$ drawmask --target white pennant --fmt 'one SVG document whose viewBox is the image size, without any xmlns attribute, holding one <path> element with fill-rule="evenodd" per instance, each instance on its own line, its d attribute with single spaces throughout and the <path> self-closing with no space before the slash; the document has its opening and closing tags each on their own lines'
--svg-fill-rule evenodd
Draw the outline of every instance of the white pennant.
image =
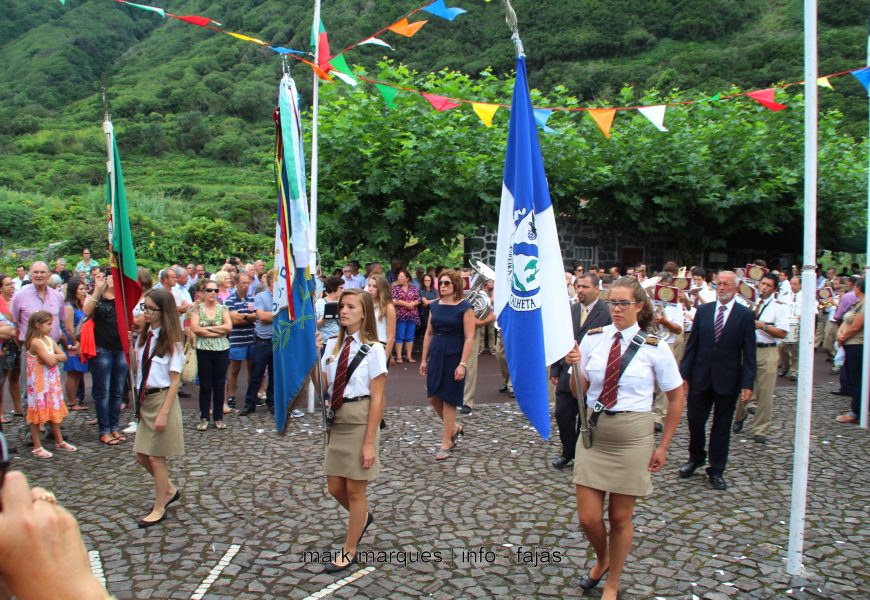
<svg viewBox="0 0 870 600">
<path fill-rule="evenodd" d="M 668 130 L 663 124 L 663 120 L 665 115 L 666 107 L 665 105 L 657 105 L 655 106 L 641 107 L 637 110 L 642 114 L 660 131 L 667 132 Z"/>
<path fill-rule="evenodd" d="M 347 74 L 339 71 L 335 69 L 329 71 L 330 75 L 337 77 L 345 83 L 351 86 L 355 86 L 358 85 L 358 81 L 354 78 Z"/>
<path fill-rule="evenodd" d="M 368 44 L 380 46 L 387 48 L 391 50 L 394 50 L 392 46 L 382 40 L 378 38 L 373 37 L 366 40 L 356 45 L 363 45 Z"/>
</svg>

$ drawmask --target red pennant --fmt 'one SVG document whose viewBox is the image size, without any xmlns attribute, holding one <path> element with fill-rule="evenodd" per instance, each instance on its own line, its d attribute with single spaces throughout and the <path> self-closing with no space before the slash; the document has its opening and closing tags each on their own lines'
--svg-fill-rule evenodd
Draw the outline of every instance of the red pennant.
<svg viewBox="0 0 870 600">
<path fill-rule="evenodd" d="M 213 20 L 205 17 L 199 16 L 192 15 L 188 16 L 176 16 L 177 19 L 188 22 L 192 24 L 197 25 L 203 27 L 207 27 L 214 22 Z"/>
<path fill-rule="evenodd" d="M 423 95 L 431 104 L 439 112 L 448 110 L 460 106 L 460 103 L 455 102 L 446 97 L 425 93 Z"/>
<path fill-rule="evenodd" d="M 768 89 L 747 93 L 746 95 L 756 101 L 770 110 L 774 112 L 787 108 L 787 106 L 776 102 L 775 99 L 775 92 L 774 88 L 768 88 Z"/>
<path fill-rule="evenodd" d="M 330 49 L 328 39 L 327 32 L 319 32 L 318 52 L 317 61 L 319 67 L 325 72 L 329 72 L 333 68 L 329 63 L 330 58 L 331 60 Z"/>
</svg>

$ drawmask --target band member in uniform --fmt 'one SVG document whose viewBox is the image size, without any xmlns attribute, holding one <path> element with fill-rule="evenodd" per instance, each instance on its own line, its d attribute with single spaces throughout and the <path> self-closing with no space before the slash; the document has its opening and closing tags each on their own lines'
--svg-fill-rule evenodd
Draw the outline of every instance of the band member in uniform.
<svg viewBox="0 0 870 600">
<path fill-rule="evenodd" d="M 724 271 L 719 274 L 716 302 L 704 304 L 697 309 L 688 343 L 679 368 L 688 387 L 687 414 L 690 434 L 689 447 L 689 461 L 679 469 L 680 478 L 688 478 L 705 463 L 708 455 L 705 449 L 706 423 L 712 410 L 713 418 L 710 435 L 708 478 L 714 489 L 724 490 L 728 487 L 723 476 L 727 461 L 730 438 L 730 428 L 738 393 L 744 403 L 751 397 L 756 371 L 756 348 L 754 318 L 752 311 L 737 302 L 736 297 L 737 282 L 735 272 Z"/>
<path fill-rule="evenodd" d="M 571 379 L 572 390 L 585 398 L 588 418 L 595 425 L 591 448 L 587 448 L 582 439 L 577 444 L 574 479 L 580 524 L 596 555 L 596 562 L 580 582 L 581 589 L 591 589 L 610 571 L 601 598 L 608 600 L 617 599 L 620 577 L 632 544 L 633 532 L 632 518 L 637 498 L 652 493 L 651 473 L 660 471 L 666 461 L 666 452 L 678 425 L 684 404 L 682 379 L 672 354 L 657 338 L 642 331 L 652 325 L 653 309 L 647 295 L 634 277 L 623 277 L 611 286 L 608 302 L 613 324 L 600 329 L 589 330 L 581 343 L 564 359 L 574 368 L 579 368 L 581 390 L 576 389 L 577 377 Z M 668 394 L 670 405 L 663 435 L 657 448 L 653 432 L 652 399 L 656 384 Z M 603 511 L 605 497 L 609 492 L 610 535 L 606 530 Z"/>
<path fill-rule="evenodd" d="M 153 476 L 156 488 L 155 500 L 152 512 L 138 523 L 139 528 L 148 528 L 165 520 L 167 507 L 181 498 L 181 493 L 170 480 L 167 462 L 168 456 L 179 456 L 184 454 L 184 444 L 181 409 L 177 394 L 181 384 L 181 373 L 184 362 L 183 336 L 177 315 L 175 298 L 168 290 L 158 289 L 147 292 L 141 306 L 145 323 L 144 331 L 138 336 L 136 347 L 137 383 L 139 410 L 139 419 L 134 446 L 138 463 Z"/>
<path fill-rule="evenodd" d="M 384 396 L 387 368 L 386 352 L 378 339 L 372 297 L 360 289 L 345 289 L 339 300 L 339 314 L 340 328 L 338 335 L 328 341 L 321 361 L 324 384 L 330 395 L 330 409 L 334 414 L 327 447 L 324 469 L 330 494 L 349 512 L 348 528 L 341 552 L 323 569 L 327 573 L 339 572 L 358 562 L 357 545 L 373 518 L 368 508 L 366 492 L 367 484 L 379 475 L 379 449 L 380 427 L 384 411 Z"/>
<path fill-rule="evenodd" d="M 797 371 L 799 360 L 799 331 L 802 307 L 801 278 L 796 276 L 791 279 L 788 292 L 780 294 L 779 299 L 786 304 L 789 321 L 789 330 L 779 347 L 780 377 L 787 377 L 793 381 L 797 381 Z"/>
<path fill-rule="evenodd" d="M 662 330 L 664 334 L 660 337 L 677 360 L 682 357 L 677 356 L 675 349 L 678 337 L 683 335 L 683 311 L 679 304 L 665 303 L 661 310 L 655 310 L 653 324 L 654 328 Z M 654 430 L 657 434 L 663 430 L 663 424 L 667 416 L 668 400 L 664 392 L 660 389 L 656 394 L 653 407 L 654 423 Z M 658 274 L 660 279 L 659 283 L 666 285 L 672 285 L 674 276 L 669 272 L 663 271 Z M 679 300 L 679 291 L 677 297 Z"/>
<path fill-rule="evenodd" d="M 778 353 L 777 346 L 786 335 L 788 328 L 788 310 L 786 305 L 777 301 L 773 296 L 778 284 L 776 275 L 767 272 L 757 284 L 760 298 L 755 308 L 756 350 L 757 363 L 754 390 L 757 406 L 753 422 L 754 442 L 764 444 L 768 441 L 766 437 L 772 418 L 772 403 L 777 374 Z M 746 403 L 741 403 L 737 408 L 733 428 L 736 434 L 742 430 L 748 412 Z"/>
<path fill-rule="evenodd" d="M 554 468 L 561 469 L 570 464 L 574 459 L 578 436 L 578 426 L 579 407 L 576 397 L 571 393 L 569 370 L 563 359 L 550 366 L 550 380 L 556 387 L 556 397 L 555 414 L 562 446 L 562 453 L 551 462 Z M 577 302 L 571 306 L 571 316 L 575 340 L 579 344 L 589 330 L 611 324 L 610 313 L 605 303 L 599 300 L 599 279 L 596 273 L 589 273 L 576 276 L 574 283 Z"/>
</svg>

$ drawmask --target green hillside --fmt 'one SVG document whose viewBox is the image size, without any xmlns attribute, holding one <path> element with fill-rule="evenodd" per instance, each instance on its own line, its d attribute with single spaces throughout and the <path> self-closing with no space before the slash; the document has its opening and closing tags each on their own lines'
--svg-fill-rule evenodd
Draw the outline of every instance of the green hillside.
<svg viewBox="0 0 870 600">
<path fill-rule="evenodd" d="M 0 209 L 36 215 L 47 210 L 99 216 L 97 189 L 104 179 L 101 87 L 105 87 L 118 134 L 137 220 L 161 234 L 139 252 L 147 260 L 166 261 L 193 243 L 208 261 L 233 249 L 268 253 L 274 195 L 271 162 L 273 127 L 270 117 L 282 64 L 273 51 L 220 34 L 106 0 L 5 0 L 0 6 L 0 189 Z M 733 88 L 751 90 L 803 79 L 802 4 L 799 0 L 513 0 L 528 56 L 529 79 L 543 105 L 619 106 L 670 99 L 701 99 Z M 404 85 L 475 100 L 507 103 L 515 57 L 500 2 L 450 0 L 468 11 L 451 23 L 422 12 L 412 18 L 430 21 L 413 39 L 382 33 L 396 51 L 366 45 L 346 53 L 351 66 Z M 406 99 L 388 116 L 374 87 L 362 86 L 352 92 L 339 82 L 324 88 L 324 102 L 350 102 L 323 127 L 343 138 L 323 138 L 321 194 L 359 202 L 361 191 L 335 163 L 367 164 L 371 148 L 350 146 L 377 120 L 418 138 L 423 131 L 461 152 L 463 142 L 474 151 L 490 154 L 481 207 L 490 209 L 497 199 L 506 114 L 498 113 L 493 131 L 485 130 L 467 108 L 436 115 L 419 99 Z M 153 0 L 152 4 L 179 14 L 200 14 L 221 22 L 225 29 L 260 38 L 271 44 L 307 50 L 314 3 L 309 0 Z M 820 75 L 863 65 L 870 0 L 821 0 L 819 8 Z M 374 33 L 423 3 L 404 0 L 324 0 L 322 14 L 334 52 Z M 830 147 L 854 148 L 867 134 L 867 94 L 852 77 L 839 77 L 820 96 L 822 115 L 830 115 Z M 615 147 L 631 152 L 632 144 L 607 144 L 587 117 L 557 114 L 553 120 L 602 161 L 588 165 L 594 174 L 613 165 Z M 613 183 L 572 173 L 572 165 L 548 156 L 551 181 L 566 182 L 559 195 L 623 202 Z M 70 239 L 69 227 L 58 225 L 59 212 L 50 227 L 35 217 L 31 228 L 3 224 L 0 237 L 5 248 Z M 377 193 L 364 192 L 381 208 L 401 203 L 401 214 L 423 210 L 401 194 L 420 175 L 399 167 Z M 325 200 L 323 245 L 359 252 L 359 248 L 329 237 L 352 215 Z M 173 218 L 186 222 L 191 214 L 210 223 L 202 240 L 166 226 Z M 412 232 L 403 230 L 366 242 L 372 252 L 400 249 Z M 798 176 L 771 201 L 789 203 L 780 214 L 798 218 L 792 207 L 802 187 Z M 773 133 L 785 126 L 790 138 L 800 126 L 798 97 L 790 110 L 798 115 L 770 121 Z M 306 104 L 310 98 L 310 69 L 290 61 Z M 467 219 L 457 219 L 452 234 L 467 233 L 489 213 L 470 212 Z M 862 181 L 840 182 L 831 203 L 861 190 Z M 77 235 L 100 237 L 99 219 L 88 217 L 95 227 L 76 228 Z M 442 165 L 449 172 L 480 167 L 454 161 Z M 450 244 L 449 232 L 438 230 L 428 242 Z M 342 147 L 344 155 L 330 166 L 330 147 Z M 757 106 L 746 118 L 774 119 Z M 383 131 L 381 151 L 389 153 L 390 130 Z M 549 141 L 544 146 L 566 154 L 565 143 Z M 414 143 L 413 152 L 438 152 L 438 148 Z M 800 156 L 782 156 L 789 170 Z M 397 229 L 414 226 L 396 216 Z M 355 131 L 342 130 L 341 120 L 354 124 Z M 615 133 L 628 118 L 619 113 Z M 415 169 L 434 164 L 429 155 Z M 468 79 L 445 72 L 467 73 Z"/>
</svg>

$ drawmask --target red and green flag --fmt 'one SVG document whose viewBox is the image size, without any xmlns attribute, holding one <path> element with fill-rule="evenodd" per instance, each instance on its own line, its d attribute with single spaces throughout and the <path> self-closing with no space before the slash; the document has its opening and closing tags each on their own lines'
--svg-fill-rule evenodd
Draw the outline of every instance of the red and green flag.
<svg viewBox="0 0 870 600">
<path fill-rule="evenodd" d="M 110 260 L 115 298 L 115 304 L 119 334 L 125 354 L 129 363 L 128 332 L 132 331 L 132 311 L 141 298 L 141 287 L 138 281 L 138 273 L 129 216 L 120 157 L 111 121 L 107 118 L 104 124 L 104 131 L 107 137 L 107 151 L 108 155 L 106 184 L 108 239 Z"/>
</svg>

